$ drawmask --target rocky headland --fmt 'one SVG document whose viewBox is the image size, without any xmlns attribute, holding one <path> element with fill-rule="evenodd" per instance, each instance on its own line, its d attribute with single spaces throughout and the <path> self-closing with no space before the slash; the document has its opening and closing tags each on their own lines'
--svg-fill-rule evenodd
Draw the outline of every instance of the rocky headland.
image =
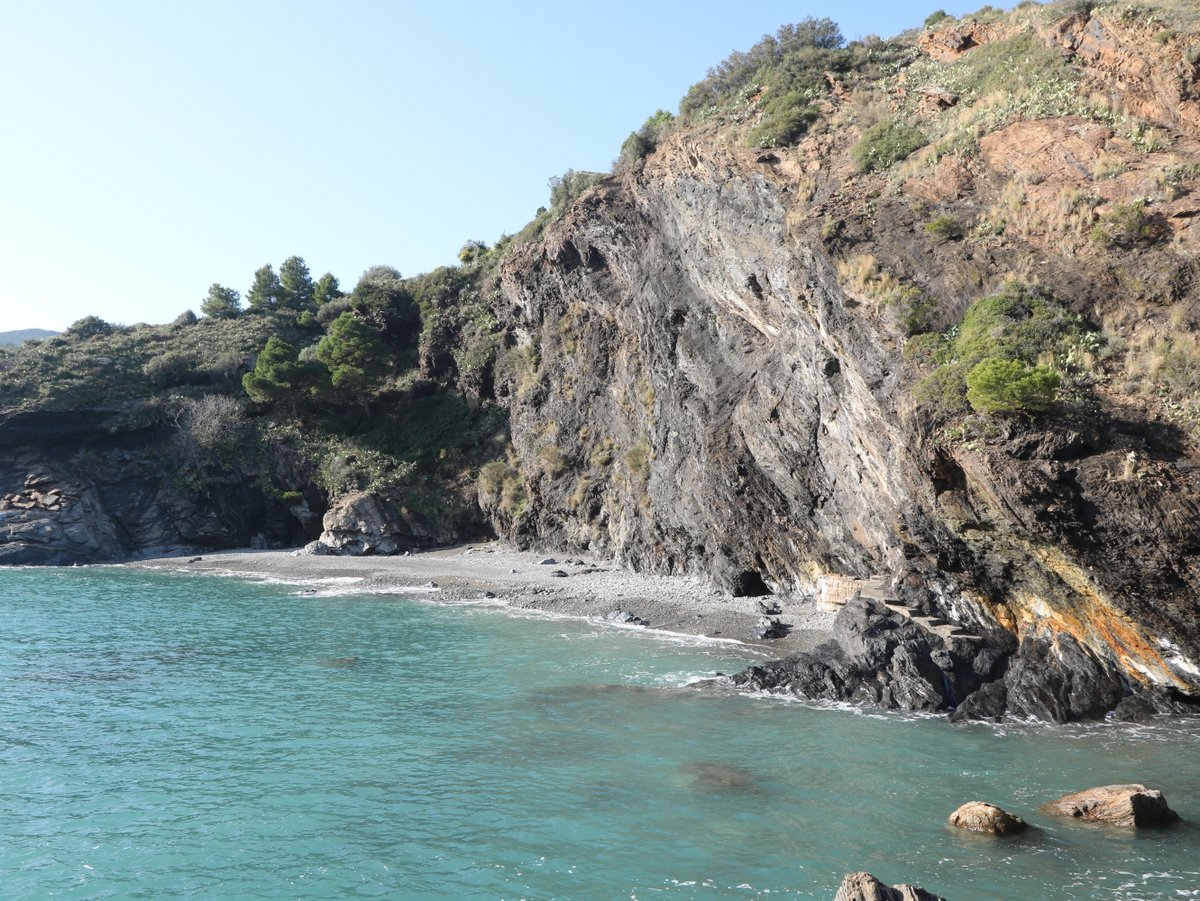
<svg viewBox="0 0 1200 901">
<path fill-rule="evenodd" d="M 301 546 L 359 561 L 497 535 L 524 553 L 607 561 L 604 567 L 695 579 L 711 602 L 742 610 L 782 657 L 730 678 L 741 688 L 915 710 L 952 711 L 954 719 L 1134 719 L 1192 710 L 1200 696 L 1200 343 L 1200 230 L 1200 43 L 1193 18 L 1169 19 L 1174 8 L 1055 4 L 942 22 L 886 43 L 806 48 L 818 77 L 804 125 L 779 137 L 770 86 L 727 91 L 711 78 L 692 90 L 708 98 L 618 166 L 542 213 L 520 241 L 464 250 L 464 266 L 394 288 L 421 317 L 419 336 L 379 299 L 378 280 L 350 297 L 347 308 L 418 363 L 366 397 L 350 437 L 366 435 L 361 447 L 305 439 L 314 418 L 341 424 L 350 413 L 297 407 L 298 393 L 260 394 L 237 423 L 259 426 L 201 466 L 181 471 L 179 399 L 163 393 L 110 406 L 5 395 L 0 422 L 0 564 L 71 564 L 245 547 Z M 828 612 L 822 641 L 792 646 L 771 623 L 770 604 Z M 95 336 L 50 338 L 66 353 L 94 352 L 97 385 L 120 359 Z M 320 336 L 320 319 L 282 312 L 275 321 L 297 344 Z M 414 422 L 463 422 L 457 444 L 438 433 L 417 445 Z M 387 441 L 412 465 L 365 468 Z M 240 383 L 206 376 L 178 387 L 196 396 Z M 215 326 L 203 320 L 175 326 L 181 341 Z M 250 352 L 233 366 L 259 372 Z"/>
</svg>

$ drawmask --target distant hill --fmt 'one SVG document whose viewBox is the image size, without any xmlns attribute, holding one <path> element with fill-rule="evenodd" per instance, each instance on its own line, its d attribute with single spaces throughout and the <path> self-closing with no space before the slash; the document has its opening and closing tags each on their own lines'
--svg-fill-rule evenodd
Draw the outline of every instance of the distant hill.
<svg viewBox="0 0 1200 901">
<path fill-rule="evenodd" d="M 51 337 L 59 333 L 54 331 L 42 329 L 24 329 L 2 332 L 0 332 L 0 345 L 18 345 L 27 340 L 34 339 L 41 339 Z"/>
</svg>

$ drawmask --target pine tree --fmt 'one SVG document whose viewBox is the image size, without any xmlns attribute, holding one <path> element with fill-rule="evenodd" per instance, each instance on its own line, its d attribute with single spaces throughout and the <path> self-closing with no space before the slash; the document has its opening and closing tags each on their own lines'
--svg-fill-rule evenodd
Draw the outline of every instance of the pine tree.
<svg viewBox="0 0 1200 901">
<path fill-rule="evenodd" d="M 327 271 L 315 284 L 313 294 L 314 301 L 319 306 L 344 296 L 337 278 Z"/>
<path fill-rule="evenodd" d="M 260 311 L 274 309 L 279 303 L 282 293 L 282 285 L 272 266 L 268 263 L 255 272 L 253 284 L 247 293 L 247 300 L 251 309 Z"/>
<path fill-rule="evenodd" d="M 369 409 L 369 393 L 381 384 L 390 367 L 386 347 L 379 332 L 354 314 L 347 311 L 331 323 L 327 334 L 317 345 L 316 356 L 328 369 L 334 387 L 359 396 L 365 407 Z"/>
<path fill-rule="evenodd" d="M 235 318 L 242 312 L 240 292 L 223 286 L 218 283 L 213 283 L 208 290 L 206 298 L 202 301 L 200 309 L 202 314 L 208 317 L 216 319 Z"/>
<path fill-rule="evenodd" d="M 304 309 L 312 302 L 314 294 L 314 284 L 307 266 L 303 258 L 292 255 L 281 264 L 279 274 L 281 293 L 280 302 L 294 309 Z"/>
</svg>

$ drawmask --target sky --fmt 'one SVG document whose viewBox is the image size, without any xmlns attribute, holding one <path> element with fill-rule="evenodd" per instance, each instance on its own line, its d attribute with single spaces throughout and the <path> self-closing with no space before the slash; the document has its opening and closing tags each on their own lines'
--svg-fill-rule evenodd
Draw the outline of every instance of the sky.
<svg viewBox="0 0 1200 901">
<path fill-rule="evenodd" d="M 746 50 L 765 33 L 809 16 L 834 18 L 848 40 L 917 28 L 934 8 L 960 16 L 983 4 L 953 0 L 791 0 L 565 3 L 512 0 L 504 3 L 343 0 L 205 0 L 199 4 L 152 0 L 0 0 L 0 316 L 0 331 L 27 328 L 61 329 L 87 314 L 120 324 L 164 323 L 199 305 L 214 281 L 245 293 L 257 268 L 298 254 L 316 276 L 330 270 L 348 290 L 371 265 L 388 264 L 411 276 L 453 262 L 466 239 L 491 241 L 520 229 L 548 199 L 547 180 L 569 169 L 608 171 L 624 138 L 658 108 L 674 111 L 688 87 L 734 50 Z"/>
</svg>

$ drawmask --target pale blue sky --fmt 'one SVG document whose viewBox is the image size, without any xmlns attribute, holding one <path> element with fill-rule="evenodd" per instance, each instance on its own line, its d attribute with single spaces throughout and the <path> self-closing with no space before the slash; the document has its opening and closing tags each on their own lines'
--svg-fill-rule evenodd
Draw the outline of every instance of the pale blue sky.
<svg viewBox="0 0 1200 901">
<path fill-rule="evenodd" d="M 214 280 L 244 292 L 256 268 L 298 253 L 317 275 L 329 269 L 349 288 L 365 268 L 383 262 L 412 275 L 452 261 L 465 239 L 493 240 L 524 225 L 548 198 L 547 179 L 569 168 L 607 170 L 625 136 L 659 106 L 674 111 L 689 86 L 733 49 L 746 49 L 765 33 L 808 16 L 831 16 L 848 39 L 915 28 L 936 7 L 961 15 L 982 3 L 842 0 L 731 2 L 476 3 L 340 2 L 113 0 L 0 0 L 0 187 L 0 330 L 35 327 L 60 329 L 88 313 L 125 324 L 168 321 L 187 308 L 195 310 Z"/>
</svg>

